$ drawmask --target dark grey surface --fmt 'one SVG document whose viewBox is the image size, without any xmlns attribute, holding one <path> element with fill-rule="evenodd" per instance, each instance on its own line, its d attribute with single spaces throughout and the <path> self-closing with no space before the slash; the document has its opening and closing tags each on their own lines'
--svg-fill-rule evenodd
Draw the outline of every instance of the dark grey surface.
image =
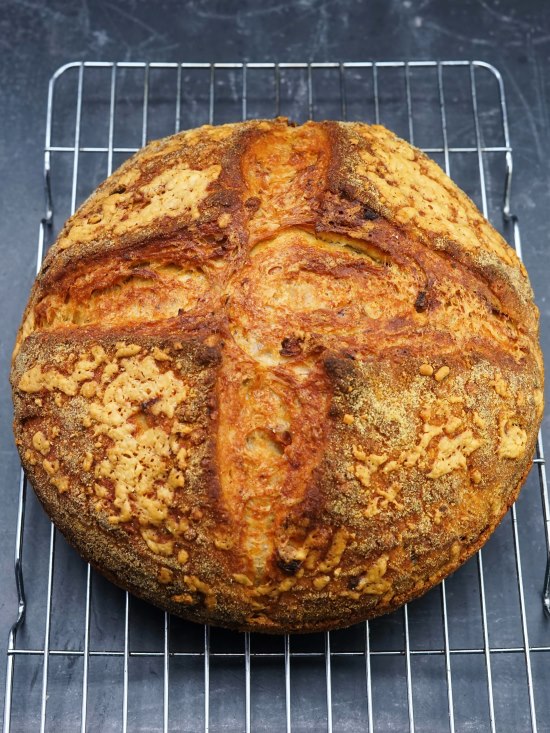
<svg viewBox="0 0 550 733">
<path fill-rule="evenodd" d="M 549 203 L 549 105 L 550 15 L 544 3 L 526 2 L 521 10 L 512 2 L 352 2 L 248 3 L 90 2 L 82 4 L 26 2 L 4 2 L 0 9 L 0 109 L 0 169 L 3 175 L 0 233 L 3 318 L 0 333 L 0 377 L 5 385 L 14 335 L 34 274 L 38 222 L 44 211 L 42 168 L 47 82 L 58 65 L 76 59 L 171 61 L 360 60 L 477 58 L 493 63 L 502 71 L 507 94 L 515 165 L 512 205 L 520 219 L 526 265 L 530 271 L 541 313 L 543 347 L 548 355 L 548 307 L 550 261 L 546 215 Z M 16 611 L 12 558 L 19 466 L 10 431 L 11 405 L 7 388 L 0 399 L 2 473 L 0 493 L 4 505 L 0 520 L 0 645 L 3 653 L 9 625 Z M 33 505 L 37 520 L 37 535 L 25 538 L 28 558 L 47 554 L 47 525 L 39 520 L 39 508 Z M 536 594 L 528 595 L 539 644 L 549 644 L 550 631 L 540 620 Z M 464 689 L 457 702 L 467 722 L 468 670 L 466 659 L 458 675 Z M 492 577 L 495 593 L 506 586 L 506 567 L 497 568 Z M 495 611 L 495 643 L 518 644 L 520 638 L 498 639 L 498 607 Z M 524 514 L 541 510 L 534 498 L 519 507 Z M 502 528 L 502 553 L 510 552 L 509 528 Z M 419 635 L 424 608 L 429 622 L 431 605 L 417 605 Z M 39 575 L 27 585 L 31 596 L 40 592 Z M 4 653 L 0 659 L 0 696 L 4 695 Z M 121 610 L 118 600 L 109 609 L 114 624 Z M 379 674 L 382 680 L 391 675 L 390 665 Z M 513 681 L 515 672 L 512 663 L 506 672 Z M 303 694 L 307 693 L 308 677 L 303 675 Z M 297 695 L 301 695 L 301 677 L 297 675 Z M 542 579 L 543 568 L 533 570 Z M 59 609 L 65 624 L 68 614 Z M 67 621 L 67 640 L 72 625 Z M 433 660 L 434 670 L 442 660 Z"/>
</svg>

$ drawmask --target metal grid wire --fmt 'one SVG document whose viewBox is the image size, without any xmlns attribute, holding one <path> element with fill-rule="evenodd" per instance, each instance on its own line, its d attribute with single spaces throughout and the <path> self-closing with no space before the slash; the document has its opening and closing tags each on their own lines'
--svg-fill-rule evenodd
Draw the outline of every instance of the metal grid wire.
<svg viewBox="0 0 550 733">
<path fill-rule="evenodd" d="M 482 552 L 436 589 L 392 615 L 338 632 L 281 638 L 235 633 L 193 625 L 159 612 L 107 583 L 80 560 L 48 521 L 21 474 L 15 555 L 19 611 L 9 636 L 4 731 L 209 731 L 445 731 L 550 731 L 550 670 L 548 570 L 544 576 L 550 549 L 550 512 L 541 435 L 533 467 L 520 498 Z M 196 125 L 283 114 L 296 120 L 334 118 L 382 122 L 433 156 L 468 193 L 522 256 L 519 226 L 511 207 L 512 154 L 503 86 L 499 71 L 481 61 L 373 63 L 197 64 L 75 62 L 60 68 L 50 79 L 44 166 L 47 211 L 39 227 L 37 269 L 60 224 L 108 173 L 151 138 Z M 23 587 L 23 549 L 28 599 Z"/>
</svg>

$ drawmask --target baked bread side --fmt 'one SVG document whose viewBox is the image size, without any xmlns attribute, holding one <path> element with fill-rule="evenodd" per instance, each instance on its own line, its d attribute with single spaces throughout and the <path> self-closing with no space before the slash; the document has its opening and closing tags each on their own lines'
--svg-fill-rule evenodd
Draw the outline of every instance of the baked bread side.
<svg viewBox="0 0 550 733">
<path fill-rule="evenodd" d="M 16 343 L 12 374 L 15 413 L 14 430 L 24 467 L 49 515 L 81 554 L 115 582 L 179 616 L 233 628 L 272 632 L 327 630 L 385 613 L 429 589 L 471 556 L 486 540 L 516 497 L 529 469 L 542 413 L 543 368 L 538 339 L 538 318 L 526 272 L 517 257 L 466 196 L 427 157 L 380 126 L 330 122 L 293 126 L 283 119 L 195 129 L 148 145 L 103 184 L 66 224 L 36 280 Z"/>
</svg>

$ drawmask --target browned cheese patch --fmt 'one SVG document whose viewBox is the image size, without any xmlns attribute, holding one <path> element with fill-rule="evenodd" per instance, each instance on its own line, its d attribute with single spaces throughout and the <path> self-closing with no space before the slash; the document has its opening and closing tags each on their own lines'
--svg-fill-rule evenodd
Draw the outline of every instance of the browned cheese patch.
<svg viewBox="0 0 550 733">
<path fill-rule="evenodd" d="M 25 395 L 41 394 L 45 414 L 26 421 L 22 440 L 41 479 L 63 493 L 67 491 L 78 504 L 85 498 L 88 511 L 104 526 L 123 529 L 132 540 L 159 558 L 171 559 L 176 569 L 187 564 L 190 552 L 189 540 L 195 536 L 190 528 L 203 514 L 189 502 L 187 482 L 201 448 L 201 427 L 192 419 L 196 390 L 201 388 L 200 379 L 184 376 L 176 353 L 181 344 L 174 348 L 119 341 L 106 349 L 97 344 L 80 354 L 55 352 L 52 361 L 37 364 L 21 372 L 17 389 Z M 159 573 L 159 582 L 169 585 L 167 569 Z M 35 430 L 37 423 L 46 427 Z"/>
</svg>

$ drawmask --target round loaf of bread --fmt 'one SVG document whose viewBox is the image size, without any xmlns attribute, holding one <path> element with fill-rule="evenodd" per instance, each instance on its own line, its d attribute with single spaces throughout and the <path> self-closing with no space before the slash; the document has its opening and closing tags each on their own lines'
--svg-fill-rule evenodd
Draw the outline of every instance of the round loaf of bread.
<svg viewBox="0 0 550 733">
<path fill-rule="evenodd" d="M 28 476 L 53 522 L 88 562 L 121 587 L 184 618 L 242 630 L 304 633 L 341 627 L 391 611 L 434 586 L 482 546 L 516 498 L 531 464 L 543 406 L 543 369 L 538 339 L 538 315 L 525 269 L 511 248 L 432 160 L 384 128 L 357 123 L 311 122 L 298 127 L 280 119 L 195 129 L 147 145 L 101 185 L 65 225 L 36 279 L 16 344 L 12 373 L 16 441 Z"/>
</svg>

